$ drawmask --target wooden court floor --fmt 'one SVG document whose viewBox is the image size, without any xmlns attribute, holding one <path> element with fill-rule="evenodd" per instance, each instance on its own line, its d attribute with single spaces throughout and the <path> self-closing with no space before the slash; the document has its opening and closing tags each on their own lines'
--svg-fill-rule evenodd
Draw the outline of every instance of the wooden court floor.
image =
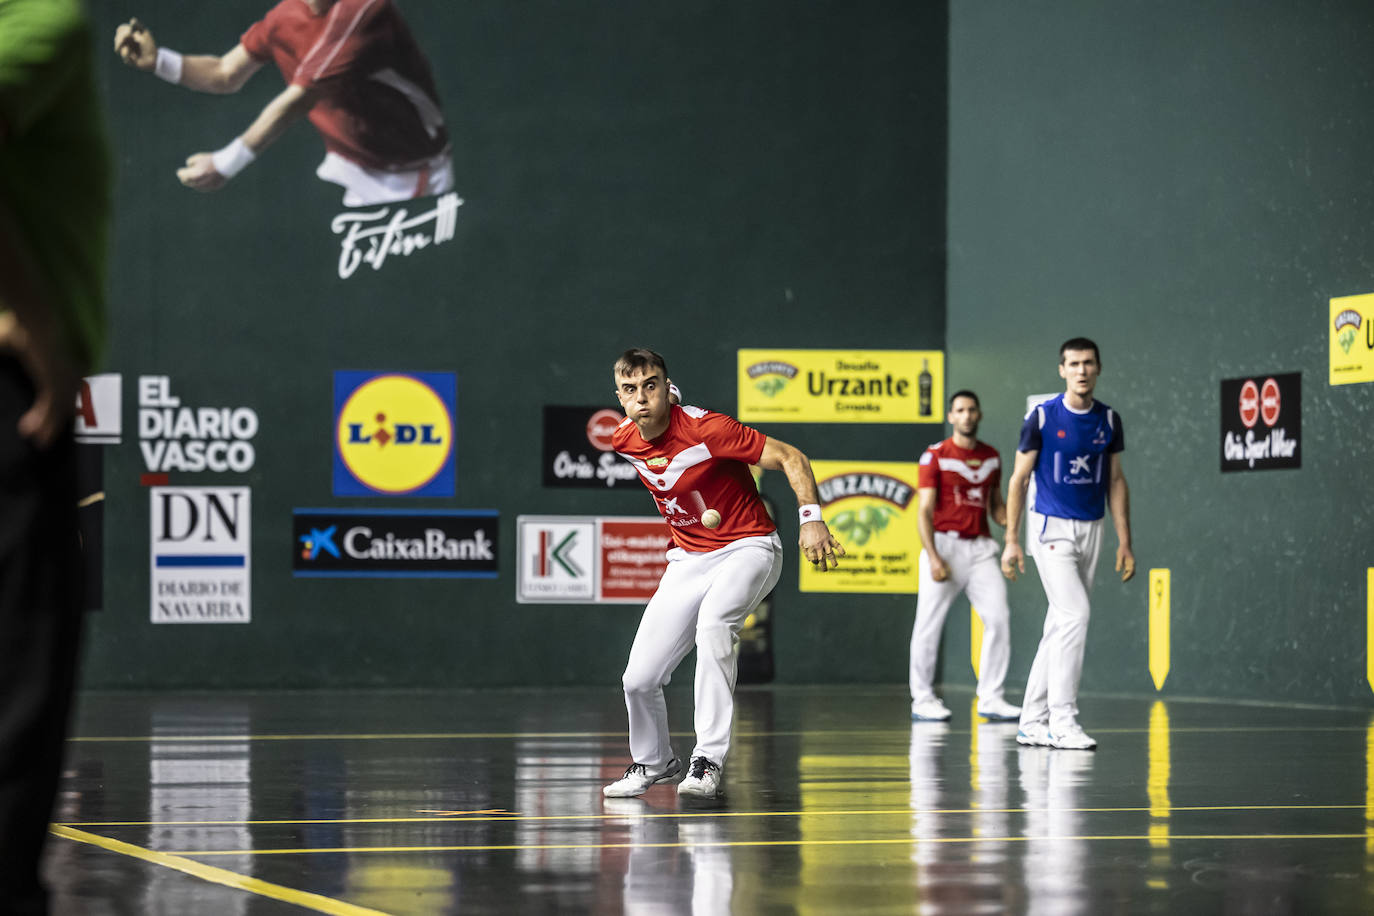
<svg viewBox="0 0 1374 916">
<path fill-rule="evenodd" d="M 696 914 L 753 913 L 1101 914 L 1120 913 L 1374 913 L 1374 711 L 1083 696 L 1081 721 L 1101 745 L 1096 753 L 1020 748 L 1013 725 L 976 722 L 968 692 L 945 692 L 955 715 L 949 724 L 911 723 L 902 688 L 741 688 L 724 801 L 708 806 L 680 803 L 671 784 L 656 786 L 642 799 L 606 801 L 599 790 L 627 766 L 624 710 L 618 690 L 83 695 L 46 862 L 57 914 L 495 913 Z M 690 693 L 676 691 L 668 698 L 679 753 L 690 753 Z"/>
</svg>

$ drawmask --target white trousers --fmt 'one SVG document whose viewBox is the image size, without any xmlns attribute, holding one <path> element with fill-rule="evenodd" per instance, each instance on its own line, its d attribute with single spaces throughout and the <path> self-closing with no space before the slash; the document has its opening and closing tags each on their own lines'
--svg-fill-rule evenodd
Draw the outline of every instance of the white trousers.
<svg viewBox="0 0 1374 916">
<path fill-rule="evenodd" d="M 948 610 L 961 593 L 966 593 L 984 626 L 977 693 L 981 701 L 1001 699 L 1010 656 L 1009 613 L 1005 580 L 1000 571 L 1000 552 L 993 538 L 962 539 L 950 533 L 935 532 L 935 547 L 949 569 L 949 577 L 940 583 L 932 579 L 927 551 L 922 550 L 918 561 L 919 586 L 916 617 L 911 638 L 909 684 L 913 705 L 934 697 L 932 686 L 941 634 Z"/>
<path fill-rule="evenodd" d="M 1076 700 L 1082 669 L 1090 609 L 1090 593 L 1100 550 L 1104 519 L 1085 521 L 1042 515 L 1033 511 L 1028 513 L 1028 539 L 1031 555 L 1036 563 L 1048 603 L 1043 632 L 1029 675 L 1022 704 L 1021 723 L 1048 722 L 1052 733 L 1077 720 Z"/>
<path fill-rule="evenodd" d="M 668 551 L 668 566 L 642 617 L 623 677 L 632 760 L 650 767 L 662 766 L 672 755 L 663 687 L 668 684 L 674 670 L 695 644 L 697 651 L 694 696 L 697 743 L 691 757 L 703 756 L 722 766 L 729 749 L 738 653 L 738 633 L 745 619 L 777 582 L 781 572 L 783 551 L 777 532 L 769 535 L 744 538 L 709 553 L 690 553 L 677 548 Z"/>
<path fill-rule="evenodd" d="M 317 177 L 345 188 L 343 205 L 353 207 L 401 201 L 446 193 L 453 189 L 454 179 L 451 159 L 447 153 L 437 156 L 423 168 L 413 170 L 392 172 L 364 166 L 328 151 L 317 169 Z"/>
</svg>

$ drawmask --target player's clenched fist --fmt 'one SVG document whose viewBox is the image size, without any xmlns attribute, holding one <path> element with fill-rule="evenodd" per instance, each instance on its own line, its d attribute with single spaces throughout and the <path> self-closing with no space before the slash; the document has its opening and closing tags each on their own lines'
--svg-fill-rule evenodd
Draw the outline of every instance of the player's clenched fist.
<svg viewBox="0 0 1374 916">
<path fill-rule="evenodd" d="M 227 178 L 216 170 L 212 154 L 201 152 L 188 157 L 186 166 L 177 170 L 177 177 L 183 185 L 201 191 L 213 191 L 222 188 L 227 182 Z"/>
<path fill-rule="evenodd" d="M 1115 569 L 1122 574 L 1121 581 L 1125 582 L 1130 580 L 1135 575 L 1135 559 L 1132 552 L 1129 548 L 1123 546 L 1118 548 L 1115 565 Z"/>
<path fill-rule="evenodd" d="M 1005 547 L 1001 561 L 1001 569 L 1005 577 L 1013 581 L 1017 579 L 1017 574 L 1025 572 L 1024 554 L 1018 543 L 1008 543 Z"/>
<path fill-rule="evenodd" d="M 122 24 L 117 28 L 114 43 L 115 50 L 126 64 L 147 71 L 153 70 L 156 64 L 157 54 L 157 45 L 150 31 L 138 19 L 134 18 L 127 23 Z"/>
</svg>

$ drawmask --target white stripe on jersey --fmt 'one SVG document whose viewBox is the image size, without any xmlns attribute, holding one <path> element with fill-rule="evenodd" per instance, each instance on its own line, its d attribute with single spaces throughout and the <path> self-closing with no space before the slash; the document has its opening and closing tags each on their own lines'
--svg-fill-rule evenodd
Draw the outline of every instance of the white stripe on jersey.
<svg viewBox="0 0 1374 916">
<path fill-rule="evenodd" d="M 316 79 L 337 55 L 370 7 L 375 5 L 375 0 L 369 0 L 357 13 L 342 35 L 338 38 L 333 48 L 315 70 L 310 80 Z M 316 52 L 322 48 L 322 43 L 329 33 L 330 27 L 333 23 L 329 22 L 317 42 L 301 61 L 302 66 L 314 56 Z M 339 18 L 335 14 L 340 7 L 335 6 L 330 12 L 329 16 L 331 20 Z"/>
<path fill-rule="evenodd" d="M 674 487 L 682 475 L 691 468 L 708 460 L 713 456 L 705 443 L 699 443 L 680 452 L 672 458 L 667 467 L 661 470 L 651 470 L 643 460 L 618 453 L 633 465 L 651 488 L 666 491 Z"/>
<path fill-rule="evenodd" d="M 967 480 L 970 484 L 977 485 L 986 481 L 1000 466 L 999 458 L 991 458 L 985 459 L 979 468 L 975 469 L 969 467 L 964 461 L 954 458 L 940 457 L 939 462 L 940 471 L 954 473 Z"/>
</svg>

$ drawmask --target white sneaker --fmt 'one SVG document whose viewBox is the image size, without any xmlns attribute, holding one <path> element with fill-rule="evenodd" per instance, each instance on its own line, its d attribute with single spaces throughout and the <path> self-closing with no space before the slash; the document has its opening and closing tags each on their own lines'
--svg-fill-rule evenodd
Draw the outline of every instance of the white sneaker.
<svg viewBox="0 0 1374 916">
<path fill-rule="evenodd" d="M 1016 738 L 1018 745 L 1045 747 L 1052 746 L 1047 722 L 1034 722 L 1028 723 L 1024 722 L 1020 724 Z"/>
<path fill-rule="evenodd" d="M 1077 723 L 1073 722 L 1049 734 L 1049 746 L 1059 749 L 1092 750 L 1096 748 L 1097 742 L 1085 733 Z"/>
<path fill-rule="evenodd" d="M 977 707 L 977 714 L 982 717 L 991 721 L 1008 721 L 1020 719 L 1021 708 L 1010 703 L 1001 698 L 980 702 Z"/>
<path fill-rule="evenodd" d="M 658 782 L 669 779 L 677 774 L 681 768 L 679 758 L 673 757 L 662 767 L 651 769 L 642 764 L 634 763 L 627 768 L 623 777 L 617 781 L 603 788 L 603 795 L 612 798 L 625 798 L 641 795 L 651 786 Z"/>
<path fill-rule="evenodd" d="M 939 698 L 933 697 L 912 704 L 911 716 L 914 721 L 945 721 L 951 717 L 951 712 Z"/>
<path fill-rule="evenodd" d="M 721 775 L 721 767 L 707 758 L 699 756 L 692 758 L 687 774 L 678 786 L 678 795 L 708 799 L 714 798 L 718 795 Z"/>
</svg>

